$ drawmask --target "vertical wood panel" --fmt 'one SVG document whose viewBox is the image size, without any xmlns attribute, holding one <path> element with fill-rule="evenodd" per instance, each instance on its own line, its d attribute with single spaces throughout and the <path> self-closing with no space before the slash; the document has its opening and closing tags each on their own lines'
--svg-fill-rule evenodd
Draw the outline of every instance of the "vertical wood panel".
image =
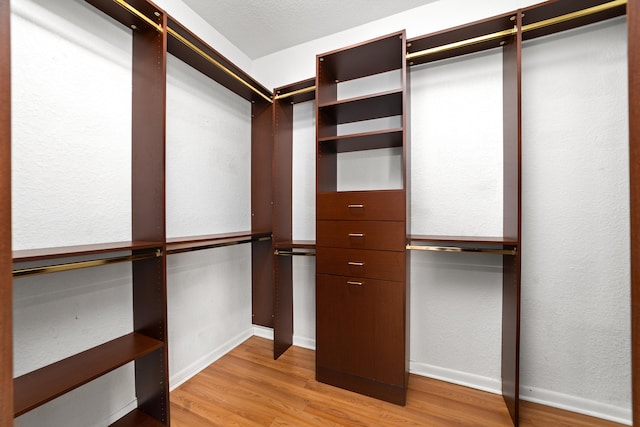
<svg viewBox="0 0 640 427">
<path fill-rule="evenodd" d="M 511 41 L 503 47 L 503 134 L 504 141 L 503 156 L 504 180 L 503 223 L 503 233 L 505 238 L 520 240 L 521 217 L 521 171 L 521 50 L 522 38 L 520 30 Z M 514 256 L 503 256 L 503 296 L 502 319 L 502 391 L 505 402 L 514 423 L 518 426 L 519 410 L 519 371 L 520 307 L 520 246 L 518 245 L 518 254 Z M 519 12 L 516 19 L 518 28 L 522 26 L 522 16 Z"/>
<path fill-rule="evenodd" d="M 281 242 L 290 242 L 292 238 L 292 178 L 293 156 L 293 105 L 290 100 L 286 99 L 282 101 L 274 101 L 273 127 L 274 133 L 273 181 L 272 183 L 274 200 L 273 211 L 273 234 L 274 248 Z M 274 256 L 274 338 L 274 355 L 276 359 L 292 345 L 293 337 L 293 307 L 292 258 Z"/>
<path fill-rule="evenodd" d="M 10 63 L 10 0 L 0 0 L 0 426 L 12 426 L 13 414 L 12 319 L 12 273 L 11 212 L 11 104 Z"/>
<path fill-rule="evenodd" d="M 132 236 L 134 240 L 165 242 L 165 123 L 166 101 L 166 31 L 161 33 L 146 27 L 133 32 L 133 88 L 132 123 Z M 133 266 L 133 292 L 134 330 L 165 342 L 163 349 L 136 361 L 136 393 L 140 409 L 165 424 L 169 425 L 168 355 L 167 344 L 166 266 L 164 257 L 135 262 Z M 166 29 L 166 17 L 162 14 L 159 21 Z"/>
<path fill-rule="evenodd" d="M 251 157 L 251 187 L 252 233 L 270 233 L 272 229 L 272 190 L 271 186 L 273 153 L 272 122 L 272 105 L 265 101 L 257 101 L 252 104 L 252 125 L 251 136 L 252 140 Z M 252 324 L 268 327 L 273 327 L 273 264 L 272 257 L 271 242 L 266 241 L 252 243 Z"/>
<path fill-rule="evenodd" d="M 631 259 L 631 287 L 632 323 L 632 397 L 633 425 L 640 426 L 640 0 L 629 0 L 627 6 L 628 44 L 629 108 L 630 179 Z"/>
</svg>

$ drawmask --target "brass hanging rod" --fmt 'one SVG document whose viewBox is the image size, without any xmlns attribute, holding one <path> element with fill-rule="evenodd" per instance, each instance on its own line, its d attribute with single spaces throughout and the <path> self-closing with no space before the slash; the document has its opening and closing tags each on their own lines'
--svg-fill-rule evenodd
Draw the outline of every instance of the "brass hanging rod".
<svg viewBox="0 0 640 427">
<path fill-rule="evenodd" d="M 274 251 L 274 255 L 279 256 L 316 256 L 315 252 L 304 252 L 286 251 L 282 251 L 277 249 Z"/>
<path fill-rule="evenodd" d="M 271 240 L 271 236 L 265 236 L 257 238 L 251 237 L 241 238 L 236 240 L 216 242 L 212 241 L 209 243 L 198 244 L 196 241 L 192 246 L 186 247 L 180 245 L 184 244 L 177 243 L 177 248 L 171 248 L 171 244 L 168 243 L 166 253 L 168 255 L 180 253 L 191 252 L 202 250 L 212 249 L 248 243 L 266 241 Z"/>
<path fill-rule="evenodd" d="M 556 24 L 587 16 L 627 4 L 627 0 L 616 0 L 574 12 L 541 21 L 525 25 L 521 28 L 523 33 Z M 409 61 L 416 58 L 476 44 L 483 42 L 502 38 L 506 36 L 517 34 L 517 27 L 468 39 L 407 54 L 405 59 Z"/>
<path fill-rule="evenodd" d="M 316 87 L 315 85 L 310 87 L 309 87 L 289 92 L 282 94 L 276 94 L 273 99 L 281 99 L 308 92 L 315 91 Z"/>
<path fill-rule="evenodd" d="M 161 33 L 164 31 L 162 25 L 158 24 L 138 10 L 123 0 L 112 0 L 117 4 L 129 12 L 133 15 L 141 19 L 146 22 L 151 26 L 157 31 Z"/>
<path fill-rule="evenodd" d="M 206 60 L 217 67 L 224 72 L 269 102 L 272 103 L 272 99 L 264 94 L 259 90 L 232 71 L 216 60 L 171 28 L 167 26 L 167 33 L 175 38 L 189 48 Z"/>
<path fill-rule="evenodd" d="M 248 88 L 269 102 L 273 103 L 272 99 L 264 94 L 259 90 L 232 71 L 203 51 L 171 28 L 167 27 L 167 33 L 172 36 L 199 55 Z M 163 32 L 163 27 L 146 16 L 130 4 L 123 0 L 112 0 L 116 3 L 135 16 L 136 16 L 143 20 L 153 27 L 157 32 Z"/>
<path fill-rule="evenodd" d="M 95 260 L 75 262 L 70 263 L 21 269 L 13 270 L 13 277 L 15 278 L 38 275 L 59 272 L 68 271 L 106 265 L 119 263 L 137 261 L 161 257 L 163 252 L 159 249 L 152 253 L 148 253 L 109 258 Z"/>
<path fill-rule="evenodd" d="M 449 252 L 460 253 L 464 252 L 475 253 L 488 254 L 511 255 L 517 255 L 517 249 L 502 249 L 480 248 L 452 247 L 454 246 L 441 246 L 419 245 L 407 245 L 406 248 L 408 250 L 419 250 L 423 251 L 444 252 Z"/>
</svg>

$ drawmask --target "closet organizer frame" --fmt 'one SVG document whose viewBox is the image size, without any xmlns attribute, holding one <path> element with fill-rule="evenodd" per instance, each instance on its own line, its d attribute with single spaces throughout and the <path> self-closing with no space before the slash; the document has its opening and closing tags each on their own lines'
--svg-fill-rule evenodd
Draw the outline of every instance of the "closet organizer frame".
<svg viewBox="0 0 640 427">
<path fill-rule="evenodd" d="M 503 236 L 440 236 L 410 235 L 407 250 L 422 250 L 443 252 L 466 252 L 503 256 L 503 289 L 502 390 L 504 399 L 514 424 L 518 426 L 519 410 L 520 272 L 521 264 L 520 238 L 521 218 L 521 62 L 523 41 L 610 19 L 627 13 L 629 36 L 630 157 L 631 209 L 633 337 L 633 382 L 634 392 L 633 411 L 635 424 L 640 424 L 640 376 L 637 372 L 640 363 L 640 289 L 640 230 L 640 187 L 632 184 L 640 181 L 640 76 L 640 56 L 638 46 L 640 42 L 640 0 L 629 0 L 628 13 L 626 0 L 573 2 L 568 0 L 552 0 L 512 12 L 407 40 L 407 59 L 409 67 L 497 48 L 503 50 L 503 145 L 504 165 Z M 277 103 L 293 104 L 315 99 L 315 78 L 277 88 L 274 98 Z M 282 107 L 274 124 L 275 139 L 283 146 L 279 149 L 285 153 L 290 147 L 292 107 Z M 276 287 L 287 289 L 291 286 L 284 277 L 276 278 Z M 290 182 L 291 177 L 280 171 L 280 183 Z M 291 223 L 286 223 L 283 228 L 290 229 Z"/>
<path fill-rule="evenodd" d="M 166 14 L 149 2 L 142 0 L 86 0 L 128 27 L 134 26 L 134 81 L 133 112 L 134 170 L 145 171 L 146 181 L 138 174 L 133 176 L 133 238 L 140 241 L 110 244 L 99 248 L 88 246 L 59 251 L 43 249 L 35 256 L 40 260 L 59 259 L 77 255 L 100 255 L 122 251 L 149 254 L 165 249 L 161 257 L 134 262 L 134 333 L 119 342 L 127 348 L 135 347 L 137 341 L 147 356 L 137 360 L 137 352 L 131 352 L 136 363 L 136 386 L 140 407 L 119 421 L 115 425 L 168 425 L 168 401 L 166 361 L 166 299 L 154 308 L 136 302 L 157 291 L 166 296 L 164 258 L 171 244 L 176 252 L 181 244 L 195 248 L 233 237 L 210 236 L 172 241 L 168 245 L 148 218 L 164 219 L 164 201 L 150 195 L 157 189 L 164 196 L 163 167 L 157 165 L 164 156 L 164 117 L 165 87 L 164 60 L 154 66 L 154 60 L 165 57 L 167 39 L 164 33 Z M 629 44 L 630 181 L 631 252 L 633 408 L 634 424 L 640 424 L 640 262 L 640 179 L 640 80 L 640 0 L 606 2 L 557 0 L 543 3 L 504 15 L 521 16 L 521 32 L 496 24 L 496 17 L 410 40 L 408 62 L 413 65 L 494 48 L 518 34 L 525 40 L 609 19 L 627 13 Z M 0 196 L 0 328 L 2 343 L 0 350 L 0 425 L 11 425 L 14 414 L 13 401 L 21 399 L 12 374 L 12 275 L 14 255 L 11 251 L 11 191 L 2 191 Z M 10 0 L 0 0 L 0 151 L 0 187 L 10 190 L 11 111 L 10 106 Z M 270 137 L 262 137 L 272 120 L 270 96 L 248 95 L 260 98 L 253 105 L 252 142 L 263 138 L 264 144 L 252 144 L 252 156 L 272 160 Z M 252 232 L 236 234 L 261 240 L 269 234 L 271 219 L 271 192 L 266 188 L 266 194 L 257 195 L 252 190 Z M 449 236 L 411 236 L 413 243 L 427 242 L 445 246 L 471 244 L 480 248 L 502 245 L 509 249 L 520 246 L 517 239 L 453 237 Z M 314 78 L 276 90 L 274 101 L 295 103 L 315 99 Z M 292 251 L 297 248 L 314 249 L 314 242 L 295 242 L 275 238 L 266 248 L 270 255 L 278 251 Z M 254 251 L 254 276 L 257 258 L 263 260 L 263 271 L 271 271 L 272 256 L 263 256 L 265 250 Z M 505 255 L 505 259 L 512 259 L 513 271 L 504 273 L 519 280 L 519 250 L 515 255 Z M 157 152 L 152 165 L 145 167 L 139 154 L 147 149 Z M 15 254 L 18 261 L 34 260 L 25 252 Z M 245 95 L 250 88 L 230 77 Z M 274 132 L 285 134 L 291 130 L 274 125 Z M 80 353 L 75 361 L 91 359 Z M 102 349 L 97 347 L 87 351 L 102 354 Z M 159 339 L 154 338 L 153 328 L 160 330 Z M 286 117 L 290 110 L 284 109 L 279 117 Z M 282 210 L 274 202 L 274 214 Z M 263 286 L 263 291 L 269 295 L 271 290 Z M 278 190 L 274 172 L 274 191 Z M 158 124 L 150 128 L 149 121 Z M 263 169 L 260 180 L 267 174 Z M 593 8 L 588 14 L 581 11 Z M 252 189 L 257 187 L 252 179 Z"/>
<path fill-rule="evenodd" d="M 271 243 L 271 189 L 269 185 L 271 174 L 271 160 L 272 152 L 271 125 L 272 105 L 271 92 L 225 57 L 169 15 L 168 14 L 165 27 L 156 29 L 167 34 L 167 52 L 251 103 L 251 204 L 251 230 L 211 235 L 191 236 L 167 239 L 166 254 L 174 254 L 246 243 L 250 243 L 252 252 L 252 324 L 273 328 L 273 297 Z M 103 11 L 128 26 L 129 22 L 120 18 L 123 10 L 129 15 L 137 15 L 140 11 L 140 7 L 156 9 L 151 13 L 165 13 L 149 2 L 140 0 L 127 3 L 122 0 L 104 0 L 99 2 Z M 88 0 L 94 4 L 96 0 Z"/>
<path fill-rule="evenodd" d="M 137 29 L 132 32 L 133 47 L 132 146 L 132 241 L 95 244 L 56 248 L 45 248 L 12 252 L 12 264 L 37 263 L 36 267 L 20 267 L 12 271 L 13 278 L 93 267 L 119 262 L 130 262 L 133 275 L 133 332 L 68 357 L 13 379 L 13 403 L 7 425 L 12 425 L 12 418 L 19 416 L 130 362 L 135 364 L 135 391 L 138 407 L 113 424 L 117 426 L 142 425 L 169 425 L 168 358 L 166 316 L 165 216 L 164 193 L 164 128 L 165 66 L 166 38 L 155 28 L 164 26 L 165 14 L 153 14 L 148 6 L 144 11 L 145 19 L 135 16 L 118 14 L 119 20 Z M 76 261 L 75 256 L 90 260 Z M 8 364 L 3 361 L 3 374 Z M 12 280 L 7 286 L 15 286 Z M 9 1 L 2 3 L 8 8 Z"/>
</svg>

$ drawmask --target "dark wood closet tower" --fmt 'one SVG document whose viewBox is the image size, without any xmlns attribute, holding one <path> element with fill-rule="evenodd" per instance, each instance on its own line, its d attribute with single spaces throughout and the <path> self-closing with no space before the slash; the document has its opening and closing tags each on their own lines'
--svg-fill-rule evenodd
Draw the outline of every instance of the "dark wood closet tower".
<svg viewBox="0 0 640 427">
<path fill-rule="evenodd" d="M 316 99 L 316 137 L 317 143 L 316 166 L 316 378 L 321 381 L 399 404 L 404 405 L 408 380 L 408 260 L 405 248 L 408 224 L 407 159 L 409 151 L 406 142 L 406 37 L 403 31 L 317 56 Z M 402 151 L 400 163 L 401 188 L 360 191 L 342 191 L 339 175 L 341 153 L 380 149 L 397 147 Z M 340 84 L 387 72 L 399 72 L 396 89 L 346 98 L 340 95 Z M 399 123 L 396 127 L 370 130 L 369 120 L 396 117 Z M 366 130 L 355 133 L 341 130 L 341 125 L 360 123 Z"/>
</svg>

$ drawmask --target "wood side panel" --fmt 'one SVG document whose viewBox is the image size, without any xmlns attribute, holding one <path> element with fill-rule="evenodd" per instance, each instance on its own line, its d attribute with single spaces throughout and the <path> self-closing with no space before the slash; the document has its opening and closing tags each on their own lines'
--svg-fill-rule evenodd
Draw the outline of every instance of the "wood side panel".
<svg viewBox="0 0 640 427">
<path fill-rule="evenodd" d="M 272 328 L 273 326 L 274 302 L 273 267 L 272 243 L 267 240 L 265 241 L 257 241 L 251 243 L 252 249 L 252 324 Z"/>
<path fill-rule="evenodd" d="M 274 248 L 281 242 L 288 242 L 292 240 L 292 174 L 293 152 L 293 106 L 290 100 L 285 99 L 281 101 L 274 101 L 273 110 L 273 170 L 272 174 L 273 212 L 272 222 Z M 292 345 L 293 337 L 293 304 L 292 259 L 288 257 L 272 256 L 273 261 L 273 312 L 274 344 L 274 358 L 276 359 Z"/>
<path fill-rule="evenodd" d="M 273 107 L 273 127 L 274 131 L 273 140 L 273 170 L 272 174 L 273 208 L 273 238 L 275 243 L 292 240 L 292 174 L 293 152 L 293 106 L 289 101 L 275 101 Z"/>
<path fill-rule="evenodd" d="M 504 167 L 503 237 L 519 242 L 520 238 L 521 218 L 520 212 L 521 200 L 521 149 L 521 32 L 519 31 L 503 49 L 503 139 Z M 514 256 L 503 256 L 503 296 L 502 319 L 502 391 L 505 402 L 515 426 L 519 424 L 519 366 L 520 312 L 520 247 L 517 246 L 518 254 Z M 519 12 L 516 19 L 516 24 L 520 29 L 522 16 Z"/>
<path fill-rule="evenodd" d="M 274 256 L 274 279 L 277 284 L 278 290 L 276 293 L 274 304 L 274 360 L 279 357 L 292 345 L 293 337 L 293 296 L 292 257 Z"/>
<path fill-rule="evenodd" d="M 628 44 L 629 108 L 630 180 L 631 256 L 632 351 L 632 403 L 633 425 L 640 426 L 640 0 L 629 0 L 627 6 Z"/>
<path fill-rule="evenodd" d="M 272 105 L 265 101 L 257 101 L 252 104 L 251 154 L 251 223 L 252 233 L 272 233 L 272 190 L 271 186 L 272 172 L 273 141 L 272 134 Z"/>
<path fill-rule="evenodd" d="M 252 233 L 272 234 L 272 192 L 273 150 L 272 123 L 273 107 L 269 102 L 259 100 L 252 103 L 251 156 L 251 221 Z M 274 296 L 272 246 L 270 241 L 252 242 L 252 324 L 267 327 L 273 327 L 273 318 Z"/>
<path fill-rule="evenodd" d="M 10 426 L 13 422 L 13 364 L 12 341 L 12 258 L 11 225 L 11 118 L 10 47 L 10 0 L 0 0 L 0 426 Z"/>
<path fill-rule="evenodd" d="M 132 120 L 132 229 L 133 239 L 165 242 L 165 130 L 166 96 L 166 32 L 159 33 L 152 29 L 143 28 L 133 32 L 133 97 Z M 133 262 L 133 300 L 134 330 L 163 342 L 167 343 L 166 265 L 164 256 L 159 258 Z M 169 397 L 168 382 L 168 350 L 166 345 L 164 349 L 136 361 L 136 393 L 139 409 L 166 425 L 170 422 L 168 401 Z M 166 28 L 166 15 L 162 15 L 157 19 Z"/>
</svg>

